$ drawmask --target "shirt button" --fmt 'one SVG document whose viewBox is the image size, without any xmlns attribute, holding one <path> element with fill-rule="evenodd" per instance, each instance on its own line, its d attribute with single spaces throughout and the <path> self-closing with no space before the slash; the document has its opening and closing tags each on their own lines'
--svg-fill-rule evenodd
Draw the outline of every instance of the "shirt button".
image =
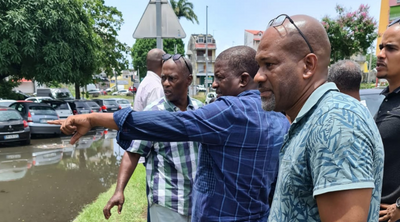
<svg viewBox="0 0 400 222">
<path fill-rule="evenodd" d="M 389 101 L 387 100 L 389 99 L 385 99 L 385 102 Z"/>
<path fill-rule="evenodd" d="M 387 111 L 387 113 L 390 113 L 390 111 Z"/>
<path fill-rule="evenodd" d="M 381 113 L 381 111 L 378 111 L 378 113 Z"/>
</svg>

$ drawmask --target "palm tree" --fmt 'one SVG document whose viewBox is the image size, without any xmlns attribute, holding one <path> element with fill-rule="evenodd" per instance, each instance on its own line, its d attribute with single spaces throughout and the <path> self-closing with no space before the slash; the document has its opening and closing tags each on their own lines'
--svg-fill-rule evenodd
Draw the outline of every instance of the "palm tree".
<svg viewBox="0 0 400 222">
<path fill-rule="evenodd" d="M 198 25 L 199 23 L 199 22 L 196 15 L 193 10 L 193 3 L 189 2 L 186 0 L 177 0 L 179 1 L 174 0 L 170 0 L 171 6 L 179 20 L 181 17 L 185 18 L 193 23 L 196 21 Z"/>
</svg>

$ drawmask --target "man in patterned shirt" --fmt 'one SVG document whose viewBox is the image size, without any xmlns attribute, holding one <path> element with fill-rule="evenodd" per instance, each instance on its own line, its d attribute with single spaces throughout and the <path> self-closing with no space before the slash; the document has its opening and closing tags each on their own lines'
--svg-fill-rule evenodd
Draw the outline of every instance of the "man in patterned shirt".
<svg viewBox="0 0 400 222">
<path fill-rule="evenodd" d="M 273 193 L 278 170 L 278 155 L 283 139 L 289 127 L 289 122 L 282 113 L 264 111 L 261 106 L 260 94 L 253 79 L 258 70 L 258 66 L 255 60 L 256 51 L 249 46 L 236 46 L 221 52 L 216 59 L 213 86 L 216 90 L 218 100 L 197 110 L 173 113 L 169 112 L 136 112 L 126 109 L 113 115 L 105 113 L 97 115 L 81 115 L 72 117 L 65 121 L 53 121 L 52 124 L 62 124 L 61 129 L 64 133 L 69 134 L 75 133 L 71 140 L 72 144 L 88 131 L 92 125 L 99 125 L 118 130 L 117 140 L 123 149 L 129 148 L 132 139 L 141 139 L 163 141 L 194 141 L 201 142 L 195 183 L 193 187 L 193 202 L 192 221 L 229 221 L 263 222 L 267 220 L 270 209 L 269 201 Z"/>
<path fill-rule="evenodd" d="M 152 222 L 165 221 L 182 222 L 190 221 L 191 209 L 191 196 L 196 170 L 198 151 L 198 143 L 194 142 L 156 142 L 137 140 L 132 142 L 130 147 L 126 150 L 121 163 L 116 190 L 114 194 L 108 202 L 103 211 L 107 220 L 111 215 L 110 210 L 113 206 L 118 205 L 118 212 L 122 211 L 122 206 L 124 202 L 124 196 L 123 192 L 125 187 L 136 167 L 140 156 L 144 156 L 146 160 L 145 164 L 146 168 L 146 181 L 149 189 L 148 198 L 150 218 Z M 163 55 L 164 63 L 162 68 L 161 81 L 165 95 L 164 97 L 155 101 L 146 107 L 144 111 L 161 111 L 176 112 L 190 110 L 194 110 L 202 106 L 201 102 L 188 96 L 188 87 L 192 81 L 192 70 L 190 62 L 179 55 L 170 56 L 167 54 Z"/>
<path fill-rule="evenodd" d="M 309 16 L 301 15 L 290 17 L 284 14 L 272 19 L 259 44 L 256 59 L 260 67 L 254 80 L 259 83 L 259 89 L 265 110 L 284 111 L 293 121 L 280 152 L 280 163 L 277 183 L 269 217 L 269 221 L 303 221 L 307 222 L 320 221 L 371 221 L 378 221 L 378 217 L 383 173 L 383 162 L 384 158 L 383 147 L 378 130 L 368 109 L 355 99 L 345 94 L 339 93 L 334 83 L 327 83 L 328 66 L 330 62 L 330 45 L 328 37 L 324 28 L 319 21 Z"/>
</svg>

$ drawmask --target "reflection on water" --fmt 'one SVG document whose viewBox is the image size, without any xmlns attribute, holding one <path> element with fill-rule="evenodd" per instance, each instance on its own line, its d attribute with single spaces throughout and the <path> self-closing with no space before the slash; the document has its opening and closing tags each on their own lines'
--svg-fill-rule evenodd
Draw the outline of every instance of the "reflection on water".
<svg viewBox="0 0 400 222">
<path fill-rule="evenodd" d="M 97 131 L 83 137 L 74 145 L 69 144 L 69 137 L 42 139 L 37 141 L 33 141 L 31 146 L 25 147 L 0 148 L 0 215 L 2 215 L 2 221 L 70 221 L 75 218 L 85 205 L 95 200 L 99 193 L 106 191 L 116 181 L 119 165 L 124 152 L 115 141 L 116 131 Z"/>
</svg>

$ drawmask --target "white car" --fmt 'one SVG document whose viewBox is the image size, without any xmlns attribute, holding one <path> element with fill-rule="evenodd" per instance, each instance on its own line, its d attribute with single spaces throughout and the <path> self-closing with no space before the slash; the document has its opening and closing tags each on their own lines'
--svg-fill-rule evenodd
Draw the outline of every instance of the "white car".
<svg viewBox="0 0 400 222">
<path fill-rule="evenodd" d="M 18 100 L 5 100 L 1 99 L 0 102 L 0 106 L 4 106 L 7 107 L 11 104 L 17 101 Z"/>
<path fill-rule="evenodd" d="M 126 89 L 122 89 L 116 92 L 112 93 L 112 95 L 118 95 L 127 96 L 127 94 L 131 94 L 132 93 L 128 90 Z"/>
<path fill-rule="evenodd" d="M 207 95 L 205 100 L 205 104 L 209 104 L 212 99 L 216 99 L 217 98 L 217 94 L 214 92 L 209 92 Z"/>
<path fill-rule="evenodd" d="M 39 103 L 43 101 L 44 100 L 53 100 L 53 98 L 49 97 L 30 97 L 24 100 L 26 101 L 30 101 Z"/>
<path fill-rule="evenodd" d="M 132 107 L 131 102 L 129 100 L 120 98 L 115 98 L 116 102 L 120 105 L 122 109 L 129 107 L 133 108 Z"/>
</svg>

